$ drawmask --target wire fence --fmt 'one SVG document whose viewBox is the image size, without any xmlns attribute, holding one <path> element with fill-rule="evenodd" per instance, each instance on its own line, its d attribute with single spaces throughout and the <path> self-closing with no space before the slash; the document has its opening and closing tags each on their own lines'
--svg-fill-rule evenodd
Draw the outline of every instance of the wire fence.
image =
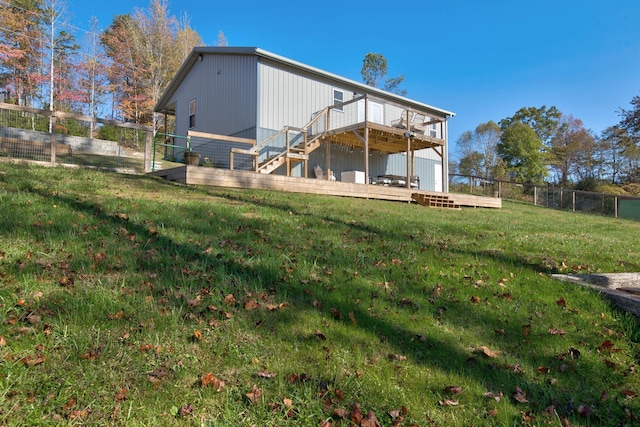
<svg viewBox="0 0 640 427">
<path fill-rule="evenodd" d="M 135 173 L 142 173 L 150 169 L 149 147 L 151 146 L 153 131 L 152 127 L 85 116 L 77 114 L 18 106 L 12 104 L 0 103 L 0 157 L 22 160 L 89 167 Z"/>
<path fill-rule="evenodd" d="M 567 211 L 601 215 L 610 217 L 640 220 L 640 197 L 626 196 L 584 191 L 548 186 L 539 186 L 523 184 L 474 176 L 450 174 L 450 183 L 449 187 L 451 192 L 466 193 L 488 197 L 499 197 L 504 199 L 524 202 L 543 207 Z"/>
</svg>

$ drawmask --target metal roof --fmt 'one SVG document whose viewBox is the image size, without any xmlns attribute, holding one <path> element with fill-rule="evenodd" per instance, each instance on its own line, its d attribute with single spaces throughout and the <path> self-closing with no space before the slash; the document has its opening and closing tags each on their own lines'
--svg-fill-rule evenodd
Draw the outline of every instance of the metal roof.
<svg viewBox="0 0 640 427">
<path fill-rule="evenodd" d="M 218 55 L 252 55 L 296 69 L 333 81 L 344 86 L 352 88 L 363 94 L 369 94 L 406 106 L 425 111 L 429 111 L 444 116 L 454 116 L 455 113 L 398 95 L 349 79 L 337 75 L 287 58 L 256 47 L 226 47 L 195 47 L 182 65 L 154 108 L 155 112 L 161 112 L 168 107 L 167 103 L 198 59 L 199 55 L 213 54 Z"/>
</svg>

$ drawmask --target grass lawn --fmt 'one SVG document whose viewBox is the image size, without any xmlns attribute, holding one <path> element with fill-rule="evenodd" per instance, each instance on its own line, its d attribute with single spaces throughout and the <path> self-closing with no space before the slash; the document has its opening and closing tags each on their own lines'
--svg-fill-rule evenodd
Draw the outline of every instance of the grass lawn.
<svg viewBox="0 0 640 427">
<path fill-rule="evenodd" d="M 0 163 L 0 425 L 37 425 L 374 426 L 434 426 L 533 425 L 620 426 L 640 423 L 640 328 L 635 318 L 616 311 L 594 291 L 548 278 L 554 272 L 640 272 L 640 223 L 550 210 L 507 202 L 501 210 L 465 209 L 458 211 L 431 209 L 411 204 L 261 191 L 186 187 L 148 177 Z"/>
</svg>

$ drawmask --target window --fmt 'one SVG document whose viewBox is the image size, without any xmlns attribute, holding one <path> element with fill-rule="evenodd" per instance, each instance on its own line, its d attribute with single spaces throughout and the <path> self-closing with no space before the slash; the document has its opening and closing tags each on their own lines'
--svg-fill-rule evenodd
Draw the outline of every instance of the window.
<svg viewBox="0 0 640 427">
<path fill-rule="evenodd" d="M 427 136 L 436 138 L 437 136 L 437 130 L 436 126 L 435 119 L 428 117 L 427 116 L 427 121 L 433 121 L 433 123 L 427 124 L 425 133 Z"/>
<path fill-rule="evenodd" d="M 340 106 L 334 109 L 337 111 L 343 111 L 343 108 L 341 104 L 344 102 L 344 93 L 342 90 L 334 89 L 333 92 L 333 105 L 335 106 L 339 105 Z"/>
<path fill-rule="evenodd" d="M 189 102 L 189 128 L 194 128 L 196 123 L 195 121 L 196 117 L 196 100 L 194 99 L 190 101 Z"/>
</svg>

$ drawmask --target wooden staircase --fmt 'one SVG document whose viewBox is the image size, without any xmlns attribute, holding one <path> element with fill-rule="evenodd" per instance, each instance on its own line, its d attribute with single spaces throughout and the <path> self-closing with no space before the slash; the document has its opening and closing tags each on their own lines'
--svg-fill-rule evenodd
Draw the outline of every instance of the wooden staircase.
<svg viewBox="0 0 640 427">
<path fill-rule="evenodd" d="M 313 117 L 311 121 L 302 128 L 297 128 L 290 126 L 286 126 L 282 129 L 251 148 L 247 149 L 232 148 L 230 155 L 230 170 L 234 170 L 234 154 L 241 154 L 248 155 L 254 158 L 252 162 L 256 172 L 264 174 L 270 174 L 285 164 L 289 164 L 297 162 L 305 162 L 305 170 L 307 169 L 306 164 L 309 158 L 309 154 L 318 148 L 325 136 L 325 131 L 314 133 L 311 132 L 317 124 L 322 120 L 328 120 L 329 111 L 331 107 L 326 107 Z M 261 159 L 261 153 L 271 145 L 277 145 L 279 149 L 275 154 L 270 154 L 267 158 Z M 289 176 L 290 171 L 286 171 Z M 326 124 L 324 128 L 329 127 Z"/>
<path fill-rule="evenodd" d="M 444 194 L 440 195 L 429 194 L 419 193 L 412 193 L 412 199 L 416 202 L 422 206 L 444 208 L 461 210 L 460 205 L 456 204 L 455 201 L 450 199 L 448 195 Z"/>
</svg>

